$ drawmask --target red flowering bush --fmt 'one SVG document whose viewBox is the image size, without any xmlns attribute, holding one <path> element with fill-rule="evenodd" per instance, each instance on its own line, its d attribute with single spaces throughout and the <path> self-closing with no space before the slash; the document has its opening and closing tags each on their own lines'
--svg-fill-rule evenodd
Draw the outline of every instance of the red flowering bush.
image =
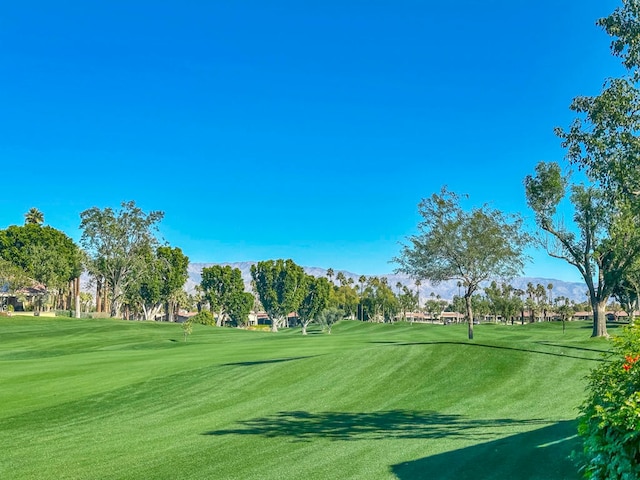
<svg viewBox="0 0 640 480">
<path fill-rule="evenodd" d="M 640 480 L 640 327 L 626 327 L 621 335 L 615 338 L 612 356 L 600 366 L 591 372 L 588 378 L 588 398 L 581 407 L 579 433 L 583 438 L 583 449 L 582 464 L 585 478 L 596 480 Z"/>
</svg>

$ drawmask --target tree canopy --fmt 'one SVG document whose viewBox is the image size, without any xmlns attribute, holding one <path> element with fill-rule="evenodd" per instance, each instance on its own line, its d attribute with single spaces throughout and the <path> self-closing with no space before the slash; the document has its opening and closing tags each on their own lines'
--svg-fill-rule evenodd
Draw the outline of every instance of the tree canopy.
<svg viewBox="0 0 640 480">
<path fill-rule="evenodd" d="M 473 339 L 473 316 L 471 298 L 482 282 L 495 278 L 510 279 L 522 271 L 525 261 L 524 248 L 530 239 L 522 229 L 522 219 L 517 216 L 509 216 L 486 205 L 466 211 L 462 208 L 460 196 L 443 188 L 441 192 L 421 201 L 419 205 L 419 210 L 422 220 L 418 225 L 419 234 L 408 237 L 409 244 L 403 246 L 401 254 L 392 260 L 400 265 L 395 271 L 408 274 L 414 278 L 429 280 L 435 284 L 448 280 L 458 280 L 465 289 L 466 318 L 468 323 L 468 337 Z"/>
<path fill-rule="evenodd" d="M 211 312 L 216 315 L 216 326 L 222 326 L 226 320 L 232 320 L 238 324 L 245 324 L 254 300 L 251 293 L 245 291 L 244 284 L 240 269 L 229 266 L 213 265 L 202 269 L 202 276 L 200 285 L 205 299 L 209 304 Z"/>
<path fill-rule="evenodd" d="M 597 185 L 569 184 L 570 177 L 562 172 L 558 164 L 541 162 L 536 167 L 536 174 L 527 176 L 525 180 L 525 187 L 528 204 L 535 214 L 536 224 L 551 236 L 551 241 L 543 236 L 538 239 L 550 256 L 564 260 L 578 270 L 586 283 L 594 317 L 592 336 L 607 336 L 605 310 L 608 299 L 633 265 L 636 257 L 640 252 L 640 231 L 636 229 L 637 214 L 632 203 L 620 198 L 614 200 L 606 190 Z M 574 209 L 573 222 L 569 224 L 564 215 L 556 215 L 559 203 L 568 196 Z"/>
<path fill-rule="evenodd" d="M 109 207 L 102 209 L 94 207 L 82 212 L 80 227 L 82 231 L 81 243 L 90 257 L 89 272 L 96 276 L 100 276 L 105 280 L 110 293 L 112 316 L 119 316 L 123 297 L 129 285 L 139 280 L 145 271 L 145 261 L 148 257 L 149 251 L 157 247 L 158 241 L 154 233 L 157 229 L 157 225 L 162 219 L 165 213 L 158 211 L 144 212 L 131 201 L 121 203 L 121 209 L 116 211 Z"/>
<path fill-rule="evenodd" d="M 637 84 L 640 79 L 640 5 L 637 0 L 623 0 L 622 5 L 609 15 L 596 21 L 612 38 L 611 47 L 612 54 L 621 58 L 627 73 L 618 78 L 607 79 L 599 96 L 576 96 L 569 108 L 577 115 L 567 130 L 559 127 L 555 131 L 567 153 L 568 162 L 585 172 L 588 182 L 568 184 L 567 177 L 556 163 L 540 163 L 536 168 L 536 174 L 525 179 L 528 204 L 535 213 L 537 224 L 553 238 L 554 244 L 544 244 L 550 255 L 564 260 L 577 268 L 587 285 L 594 314 L 593 336 L 607 336 L 604 314 L 606 302 L 633 268 L 634 259 L 640 252 L 640 238 L 636 232 L 640 216 L 640 94 Z M 570 191 L 569 199 L 574 209 L 573 226 L 567 226 L 563 218 L 555 216 L 558 204 L 567 194 L 567 186 Z"/>
<path fill-rule="evenodd" d="M 77 245 L 64 233 L 49 226 L 42 226 L 36 223 L 28 223 L 22 226 L 11 226 L 4 230 L 0 230 L 0 257 L 24 271 L 26 275 L 37 282 L 44 284 L 48 289 L 62 290 L 66 289 L 70 281 L 80 276 L 82 269 L 82 254 Z"/>
<path fill-rule="evenodd" d="M 264 308 L 272 323 L 271 328 L 274 332 L 285 323 L 288 314 L 297 311 L 306 294 L 307 286 L 307 276 L 302 268 L 289 259 L 285 260 L 279 259 L 259 262 L 251 267 L 251 273 L 255 289 Z"/>
<path fill-rule="evenodd" d="M 317 278 L 309 275 L 306 276 L 306 293 L 297 311 L 302 327 L 302 334 L 307 335 L 307 328 L 310 323 L 319 319 L 319 315 L 327 308 L 329 304 L 330 292 L 332 287 L 330 283 L 326 278 L 322 277 Z"/>
</svg>

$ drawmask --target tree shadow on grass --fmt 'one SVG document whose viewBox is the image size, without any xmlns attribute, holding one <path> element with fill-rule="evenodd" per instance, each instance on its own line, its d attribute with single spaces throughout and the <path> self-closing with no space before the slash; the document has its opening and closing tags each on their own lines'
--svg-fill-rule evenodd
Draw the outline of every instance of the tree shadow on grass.
<svg viewBox="0 0 640 480">
<path fill-rule="evenodd" d="M 223 364 L 222 366 L 251 366 L 267 364 L 279 363 L 292 361 L 304 359 L 311 358 L 315 357 L 317 355 L 310 355 L 312 356 L 307 356 L 291 357 L 275 359 L 264 360 L 256 361 L 236 362 Z"/>
<path fill-rule="evenodd" d="M 572 349 L 582 351 L 591 352 L 595 352 L 600 354 L 609 352 L 605 349 L 599 349 L 573 346 L 556 343 L 545 341 L 538 341 L 537 344 L 555 347 L 561 348 Z"/>
<path fill-rule="evenodd" d="M 318 438 L 348 441 L 365 440 L 414 439 L 435 439 L 459 437 L 478 440 L 495 438 L 506 427 L 548 424 L 548 421 L 540 420 L 490 419 L 470 419 L 461 415 L 442 414 L 435 412 L 421 412 L 406 410 L 391 410 L 368 413 L 328 412 L 313 413 L 302 411 L 294 411 L 280 412 L 271 416 L 252 419 L 238 422 L 237 428 L 204 432 L 203 435 L 219 436 L 230 435 L 255 435 L 268 438 L 279 437 L 290 437 L 296 441 L 310 441 Z"/>
<path fill-rule="evenodd" d="M 576 436 L 576 421 L 562 421 L 546 427 L 484 443 L 392 466 L 391 470 L 399 480 L 437 479 L 442 480 L 483 480 L 502 479 L 577 480 L 581 478 L 575 465 L 570 458 L 571 452 L 580 449 L 580 440 Z"/>
<path fill-rule="evenodd" d="M 431 342 L 412 342 L 397 344 L 393 346 L 405 346 L 428 345 L 458 345 L 470 347 L 478 347 L 492 349 L 506 350 L 554 356 L 565 358 L 569 358 L 600 362 L 601 362 L 605 359 L 574 355 L 536 350 L 487 344 L 471 343 L 460 341 L 433 341 Z"/>
</svg>

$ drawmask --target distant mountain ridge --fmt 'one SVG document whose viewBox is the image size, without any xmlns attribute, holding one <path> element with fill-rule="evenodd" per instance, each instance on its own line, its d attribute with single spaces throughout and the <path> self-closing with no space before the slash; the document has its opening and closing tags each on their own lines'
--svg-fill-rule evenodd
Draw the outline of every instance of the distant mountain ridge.
<svg viewBox="0 0 640 480">
<path fill-rule="evenodd" d="M 552 293 L 553 298 L 564 296 L 577 302 L 582 302 L 586 300 L 586 284 L 578 282 L 567 282 L 556 279 L 533 277 L 519 277 L 512 280 L 510 284 L 525 291 L 528 283 L 535 285 L 540 284 L 547 288 L 548 284 L 553 284 Z M 247 290 L 251 292 L 251 276 L 250 267 L 258 262 L 232 262 L 228 263 L 190 263 L 188 269 L 189 276 L 185 288 L 191 294 L 195 291 L 195 286 L 200 283 L 202 268 L 214 265 L 230 266 L 241 271 Z M 457 281 L 449 281 L 434 285 L 427 281 L 423 281 L 420 287 L 420 299 L 423 300 L 430 297 L 432 293 L 446 300 L 450 300 L 461 293 L 457 285 Z M 375 275 L 379 278 L 386 277 L 389 285 L 395 292 L 397 283 L 416 291 L 415 281 L 406 274 L 387 274 Z M 327 269 L 319 267 L 312 267 L 302 266 L 306 273 L 316 277 L 326 277 Z M 352 278 L 355 286 L 359 285 L 358 279 L 362 275 L 342 270 L 334 270 L 334 276 L 342 272 L 346 278 Z M 333 276 L 334 283 L 339 284 Z"/>
</svg>

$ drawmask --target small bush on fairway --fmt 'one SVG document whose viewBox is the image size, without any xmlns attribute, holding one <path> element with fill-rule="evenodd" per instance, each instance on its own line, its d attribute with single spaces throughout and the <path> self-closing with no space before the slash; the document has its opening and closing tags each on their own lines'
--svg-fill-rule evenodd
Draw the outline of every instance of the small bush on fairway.
<svg viewBox="0 0 640 480">
<path fill-rule="evenodd" d="M 204 325 L 215 325 L 215 320 L 211 312 L 207 310 L 203 310 L 198 313 L 189 320 L 193 323 L 196 323 Z"/>
<path fill-rule="evenodd" d="M 583 465 L 585 478 L 596 480 L 634 480 L 640 478 L 640 327 L 627 327 L 620 336 L 614 340 L 614 349 L 612 361 L 605 363 L 590 374 L 588 387 L 589 391 L 588 398 L 581 408 L 582 414 L 580 421 L 579 432 L 584 438 L 584 454 Z"/>
</svg>

